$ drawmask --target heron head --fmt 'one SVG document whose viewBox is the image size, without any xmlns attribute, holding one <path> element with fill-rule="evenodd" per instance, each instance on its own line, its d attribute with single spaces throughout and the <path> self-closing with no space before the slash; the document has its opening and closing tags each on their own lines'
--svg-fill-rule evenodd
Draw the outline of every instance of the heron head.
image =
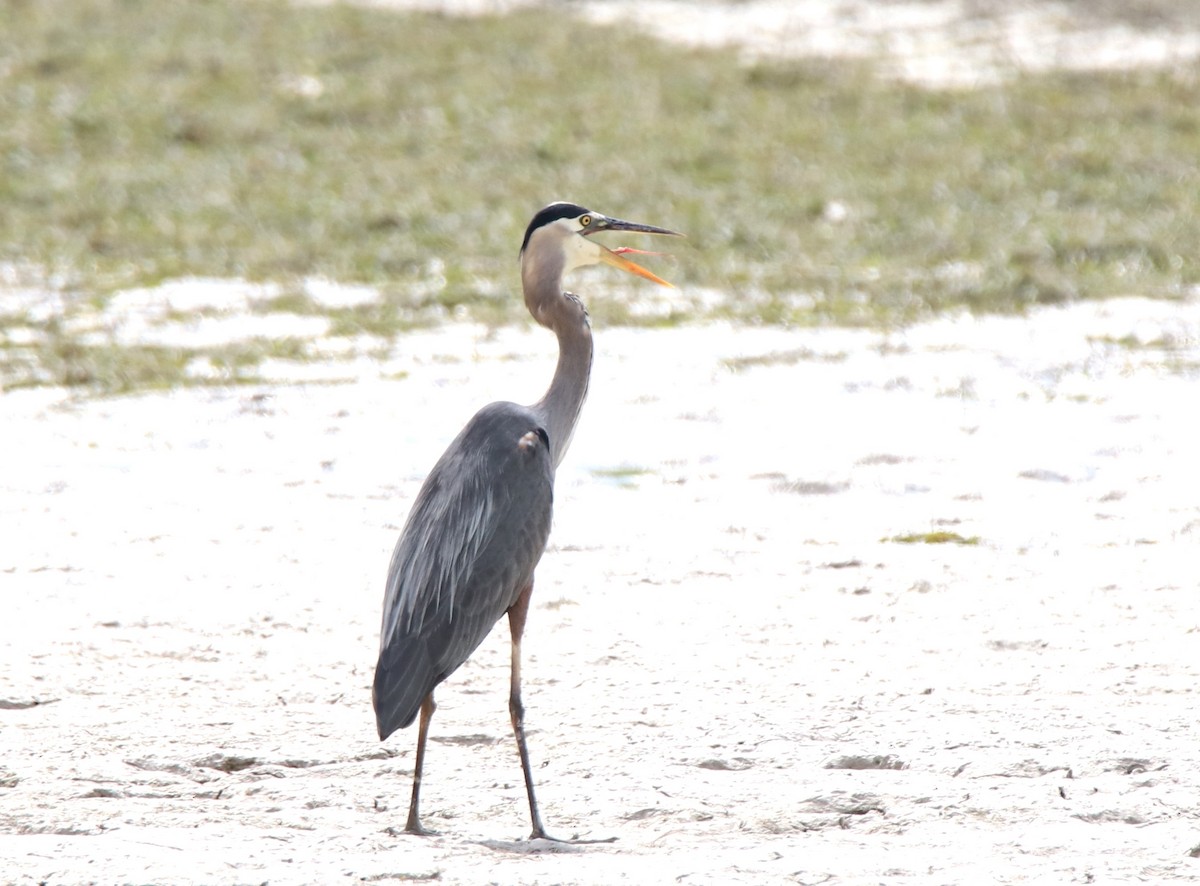
<svg viewBox="0 0 1200 886">
<path fill-rule="evenodd" d="M 535 274 L 554 267 L 560 275 L 582 266 L 605 263 L 665 286 L 672 285 L 646 269 L 627 259 L 624 254 L 641 252 L 627 248 L 612 250 L 591 239 L 592 235 L 608 231 L 623 231 L 668 236 L 684 236 L 664 228 L 611 218 L 572 203 L 556 201 L 535 214 L 526 231 L 520 254 L 523 267 L 531 266 Z"/>
</svg>

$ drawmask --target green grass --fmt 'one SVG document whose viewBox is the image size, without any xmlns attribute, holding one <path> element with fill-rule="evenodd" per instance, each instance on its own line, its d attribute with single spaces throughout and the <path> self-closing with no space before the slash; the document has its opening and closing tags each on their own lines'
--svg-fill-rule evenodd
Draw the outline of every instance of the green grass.
<svg viewBox="0 0 1200 886">
<path fill-rule="evenodd" d="M 194 355 L 191 350 L 147 345 L 119 346 L 108 343 L 95 344 L 60 330 L 57 324 L 51 323 L 40 340 L 25 354 L 10 348 L 0 348 L 0 377 L 10 377 L 7 389 L 48 385 L 85 388 L 106 393 L 121 393 L 139 390 L 173 387 L 189 383 L 185 369 Z"/>
<path fill-rule="evenodd" d="M 824 362 L 830 363 L 844 361 L 847 355 L 843 352 L 827 354 L 818 352 L 808 348 L 800 348 L 786 351 L 778 351 L 765 354 L 723 359 L 720 363 L 732 372 L 739 372 L 750 368 L 766 366 L 794 365 L 803 361 Z"/>
<path fill-rule="evenodd" d="M 623 465 L 605 468 L 594 468 L 590 472 L 595 478 L 607 480 L 622 488 L 637 488 L 637 479 L 654 473 L 651 469 L 638 466 Z"/>
<path fill-rule="evenodd" d="M 882 539 L 881 541 L 904 544 L 954 544 L 972 546 L 980 544 L 981 540 L 979 536 L 965 537 L 957 533 L 948 531 L 935 531 L 924 533 L 911 533 L 894 536 Z"/>
<path fill-rule="evenodd" d="M 1185 334 L 1181 336 L 1171 332 L 1166 332 L 1153 339 L 1144 339 L 1133 334 L 1128 334 L 1120 337 L 1104 336 L 1088 336 L 1088 342 L 1095 346 L 1102 346 L 1108 349 L 1116 349 L 1130 354 L 1147 356 L 1168 372 L 1179 375 L 1194 374 L 1200 367 L 1200 363 L 1188 355 L 1194 350 L 1195 342 Z"/>
<path fill-rule="evenodd" d="M 1185 349 L 1194 344 L 1186 339 L 1179 339 L 1169 334 L 1146 340 L 1131 333 L 1120 337 L 1104 336 L 1087 336 L 1088 343 L 1112 346 L 1131 351 L 1171 352 Z"/>
<path fill-rule="evenodd" d="M 379 304 L 325 311 L 298 295 L 281 295 L 279 309 L 329 314 L 339 335 L 369 332 L 391 339 L 403 330 L 462 315 L 493 324 L 525 319 L 517 290 L 516 250 L 530 214 L 549 199 L 569 198 L 603 211 L 688 232 L 673 261 L 646 260 L 683 289 L 702 287 L 726 293 L 716 303 L 649 319 L 593 296 L 593 313 L 600 322 L 660 324 L 717 317 L 765 324 L 905 323 L 957 305 L 986 312 L 1129 292 L 1169 298 L 1200 282 L 1200 110 L 1192 74 L 1034 75 L 1004 86 L 963 93 L 930 92 L 881 80 L 868 65 L 806 62 L 738 63 L 736 52 L 685 49 L 543 13 L 464 19 L 337 6 L 311 7 L 239 0 L 156 3 L 149 0 L 5 0 L 0 43 L 0 262 L 37 266 L 62 289 L 98 304 L 114 289 L 192 274 L 290 282 L 312 274 L 381 287 Z"/>
</svg>

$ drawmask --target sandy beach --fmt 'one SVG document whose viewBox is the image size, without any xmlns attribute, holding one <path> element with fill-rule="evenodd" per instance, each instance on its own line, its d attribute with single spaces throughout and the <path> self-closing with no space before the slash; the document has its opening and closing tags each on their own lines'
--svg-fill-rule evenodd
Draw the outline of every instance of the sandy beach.
<svg viewBox="0 0 1200 886">
<path fill-rule="evenodd" d="M 108 398 L 43 386 L 0 393 L 0 884 L 330 883 L 565 884 L 1025 884 L 1200 883 L 1200 582 L 1199 292 L 1172 301 L 1129 298 L 1037 308 L 1022 317 L 950 315 L 899 330 L 750 328 L 709 323 L 651 330 L 597 328 L 591 396 L 557 483 L 554 531 L 540 568 L 524 646 L 527 723 L 543 815 L 551 834 L 616 841 L 584 847 L 529 840 L 525 792 L 507 717 L 508 635 L 502 625 L 439 691 L 422 801 L 428 839 L 404 835 L 416 730 L 377 741 L 369 694 L 388 556 L 423 476 L 474 410 L 491 400 L 537 400 L 554 369 L 555 341 L 545 330 L 447 324 L 390 341 L 330 337 L 328 319 L 251 310 L 261 291 L 239 281 L 185 280 L 113 296 L 90 322 L 115 342 L 172 345 L 280 335 L 306 344 L 307 361 L 265 360 L 259 384 L 198 386 Z M 1200 54 L 1198 35 L 1079 21 L 1056 3 L 993 11 L 981 31 L 968 3 L 613 4 L 579 5 L 599 23 L 622 18 L 668 39 L 738 45 L 750 54 L 880 55 L 896 77 L 958 89 L 1045 64 L 1103 68 L 1184 62 Z M 60 308 L 46 291 L 0 284 L 0 306 L 39 321 Z M 308 294 L 321 304 L 369 301 L 371 289 L 308 281 Z M 431 0 L 390 4 L 493 13 L 521 2 Z M 598 277 L 582 275 L 571 284 L 591 302 L 606 296 Z"/>
<path fill-rule="evenodd" d="M 386 560 L 410 501 L 431 462 L 476 407 L 492 399 L 535 400 L 553 367 L 553 338 L 544 331 L 453 326 L 401 340 L 387 361 L 328 362 L 325 381 L 76 400 L 53 388 L 5 394 L 0 566 L 7 612 L 0 635 L 0 793 L 2 880 L 15 883 L 332 882 L 564 883 L 1195 882 L 1200 758 L 1195 732 L 1200 664 L 1194 566 L 1200 525 L 1193 402 L 1200 351 L 1200 304 L 1131 299 L 1038 310 L 1023 318 L 948 318 L 902 331 L 730 329 L 600 330 L 590 404 L 559 477 L 553 540 L 540 568 L 526 645 L 526 703 L 544 815 L 552 834 L 619 839 L 567 852 L 528 842 L 525 797 L 506 716 L 507 636 L 501 628 L 440 691 L 424 794 L 427 822 L 441 837 L 402 836 L 415 736 L 412 729 L 378 744 L 368 697 Z M 897 537 L 947 531 L 972 544 L 899 543 Z"/>
</svg>

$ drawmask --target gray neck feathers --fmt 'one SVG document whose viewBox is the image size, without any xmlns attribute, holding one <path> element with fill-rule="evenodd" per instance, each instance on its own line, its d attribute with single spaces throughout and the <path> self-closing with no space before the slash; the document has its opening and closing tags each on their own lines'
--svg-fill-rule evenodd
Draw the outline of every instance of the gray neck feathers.
<svg viewBox="0 0 1200 886">
<path fill-rule="evenodd" d="M 527 307 L 537 322 L 555 332 L 559 346 L 559 355 L 553 378 L 544 396 L 531 407 L 547 431 L 555 467 L 560 464 L 570 444 L 588 389 L 593 353 L 591 329 L 586 309 L 577 296 L 561 291 L 561 268 L 556 272 L 537 274 L 522 272 Z"/>
</svg>

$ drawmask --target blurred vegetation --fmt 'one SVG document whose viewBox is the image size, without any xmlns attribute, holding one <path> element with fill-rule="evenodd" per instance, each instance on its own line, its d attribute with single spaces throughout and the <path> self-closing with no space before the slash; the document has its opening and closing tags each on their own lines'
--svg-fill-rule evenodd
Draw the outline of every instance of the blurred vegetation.
<svg viewBox="0 0 1200 886">
<path fill-rule="evenodd" d="M 880 541 L 904 544 L 954 544 L 971 546 L 980 544 L 980 538 L 976 536 L 965 537 L 955 532 L 943 531 L 936 531 L 932 532 L 903 534 L 883 539 Z"/>
<path fill-rule="evenodd" d="M 588 300 L 601 322 L 668 322 L 715 317 L 762 323 L 903 323 L 955 305 L 986 312 L 1129 292 L 1170 298 L 1197 284 L 1200 227 L 1200 111 L 1196 73 L 1052 74 L 971 92 L 932 92 L 882 80 L 867 65 L 799 61 L 740 64 L 735 51 L 695 51 L 584 24 L 559 11 L 466 19 L 341 6 L 310 7 L 237 0 L 167 3 L 144 0 L 0 0 L 0 264 L 42 269 L 49 280 L 100 305 L 113 290 L 191 275 L 290 281 L 313 275 L 380 286 L 379 302 L 331 313 L 336 334 L 396 332 L 452 313 L 496 323 L 524 318 L 515 269 L 516 248 L 532 211 L 551 199 L 570 199 L 608 213 L 686 231 L 675 264 L 647 260 L 682 288 L 677 308 L 646 317 L 620 298 Z"/>
</svg>

